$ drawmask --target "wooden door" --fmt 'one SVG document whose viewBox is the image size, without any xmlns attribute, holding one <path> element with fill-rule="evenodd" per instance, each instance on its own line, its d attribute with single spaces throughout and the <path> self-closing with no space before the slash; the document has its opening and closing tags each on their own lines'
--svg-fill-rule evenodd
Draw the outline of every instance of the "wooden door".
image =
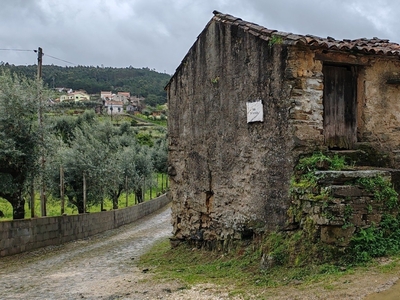
<svg viewBox="0 0 400 300">
<path fill-rule="evenodd" d="M 324 65 L 323 69 L 324 79 L 324 94 L 323 98 L 324 112 L 324 133 L 325 143 L 329 148 L 340 149 L 352 149 L 352 147 L 357 140 L 356 134 L 357 130 L 356 105 L 356 75 L 355 68 L 350 66 L 344 66 Z"/>
</svg>

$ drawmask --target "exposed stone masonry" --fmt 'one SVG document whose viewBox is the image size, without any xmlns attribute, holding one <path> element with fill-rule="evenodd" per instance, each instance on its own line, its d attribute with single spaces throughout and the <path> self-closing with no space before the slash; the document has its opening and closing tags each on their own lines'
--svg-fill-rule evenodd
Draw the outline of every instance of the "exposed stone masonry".
<svg viewBox="0 0 400 300">
<path fill-rule="evenodd" d="M 363 186 L 356 182 L 361 178 L 375 178 L 378 176 L 391 183 L 392 175 L 397 176 L 400 170 L 355 170 L 353 171 L 316 171 L 315 175 L 318 179 L 318 187 L 308 188 L 296 187 L 292 188 L 292 207 L 290 211 L 290 224 L 298 224 L 292 228 L 304 229 L 304 226 L 312 226 L 311 230 L 315 231 L 315 237 L 326 243 L 342 247 L 348 245 L 354 233 L 373 225 L 379 225 L 383 214 L 393 214 L 394 216 L 399 212 L 395 209 L 388 209 L 385 204 L 386 199 L 376 199 L 373 192 L 369 191 Z"/>
</svg>

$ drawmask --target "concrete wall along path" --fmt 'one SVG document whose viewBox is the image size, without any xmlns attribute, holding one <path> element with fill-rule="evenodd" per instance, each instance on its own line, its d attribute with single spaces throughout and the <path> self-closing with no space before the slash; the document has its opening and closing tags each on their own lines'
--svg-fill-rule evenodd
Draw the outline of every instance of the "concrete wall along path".
<svg viewBox="0 0 400 300">
<path fill-rule="evenodd" d="M 117 228 L 121 226 L 135 221 L 167 205 L 170 201 L 165 194 L 157 198 L 141 203 L 137 205 L 121 209 L 108 211 L 68 216 L 46 217 L 20 220 L 16 220 L 0 222 L 0 257 L 11 255 L 51 245 L 58 245 L 63 243 L 88 237 L 108 230 Z"/>
</svg>

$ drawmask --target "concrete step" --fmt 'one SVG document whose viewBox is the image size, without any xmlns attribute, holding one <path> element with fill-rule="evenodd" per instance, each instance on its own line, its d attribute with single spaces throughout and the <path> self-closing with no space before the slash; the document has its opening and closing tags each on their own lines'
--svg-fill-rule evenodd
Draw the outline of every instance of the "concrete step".
<svg viewBox="0 0 400 300">
<path fill-rule="evenodd" d="M 346 161 L 349 165 L 362 166 L 385 167 L 390 167 L 390 160 L 388 156 L 378 151 L 373 148 L 367 143 L 357 143 L 354 145 L 354 149 L 348 150 L 333 150 L 327 151 L 328 155 L 332 155 L 332 156 L 336 154 L 342 156 L 346 157 Z"/>
<path fill-rule="evenodd" d="M 367 170 L 354 170 L 332 171 L 315 171 L 315 175 L 319 178 L 318 183 L 325 186 L 334 185 L 342 185 L 352 183 L 356 180 L 360 178 L 372 178 L 377 176 L 381 176 L 388 179 L 388 180 L 392 180 L 392 176 L 390 170 L 382 170 L 371 169 Z"/>
</svg>

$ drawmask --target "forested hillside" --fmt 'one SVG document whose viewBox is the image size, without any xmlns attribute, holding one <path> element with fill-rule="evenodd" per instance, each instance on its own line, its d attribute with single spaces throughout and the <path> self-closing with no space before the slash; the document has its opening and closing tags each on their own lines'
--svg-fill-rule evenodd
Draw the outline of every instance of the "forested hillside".
<svg viewBox="0 0 400 300">
<path fill-rule="evenodd" d="M 166 95 L 164 88 L 170 78 L 170 75 L 145 68 L 140 69 L 131 67 L 122 68 L 83 66 L 65 67 L 50 65 L 44 65 L 42 71 L 42 75 L 45 85 L 51 88 L 58 87 L 66 87 L 75 90 L 81 89 L 85 90 L 90 94 L 100 93 L 100 91 L 110 91 L 114 92 L 123 91 L 129 92 L 133 95 L 142 96 L 146 98 L 146 104 L 153 106 L 166 103 Z M 30 78 L 34 78 L 37 73 L 37 65 L 23 66 L 17 66 L 2 63 L 0 69 L 7 69 Z"/>
</svg>

